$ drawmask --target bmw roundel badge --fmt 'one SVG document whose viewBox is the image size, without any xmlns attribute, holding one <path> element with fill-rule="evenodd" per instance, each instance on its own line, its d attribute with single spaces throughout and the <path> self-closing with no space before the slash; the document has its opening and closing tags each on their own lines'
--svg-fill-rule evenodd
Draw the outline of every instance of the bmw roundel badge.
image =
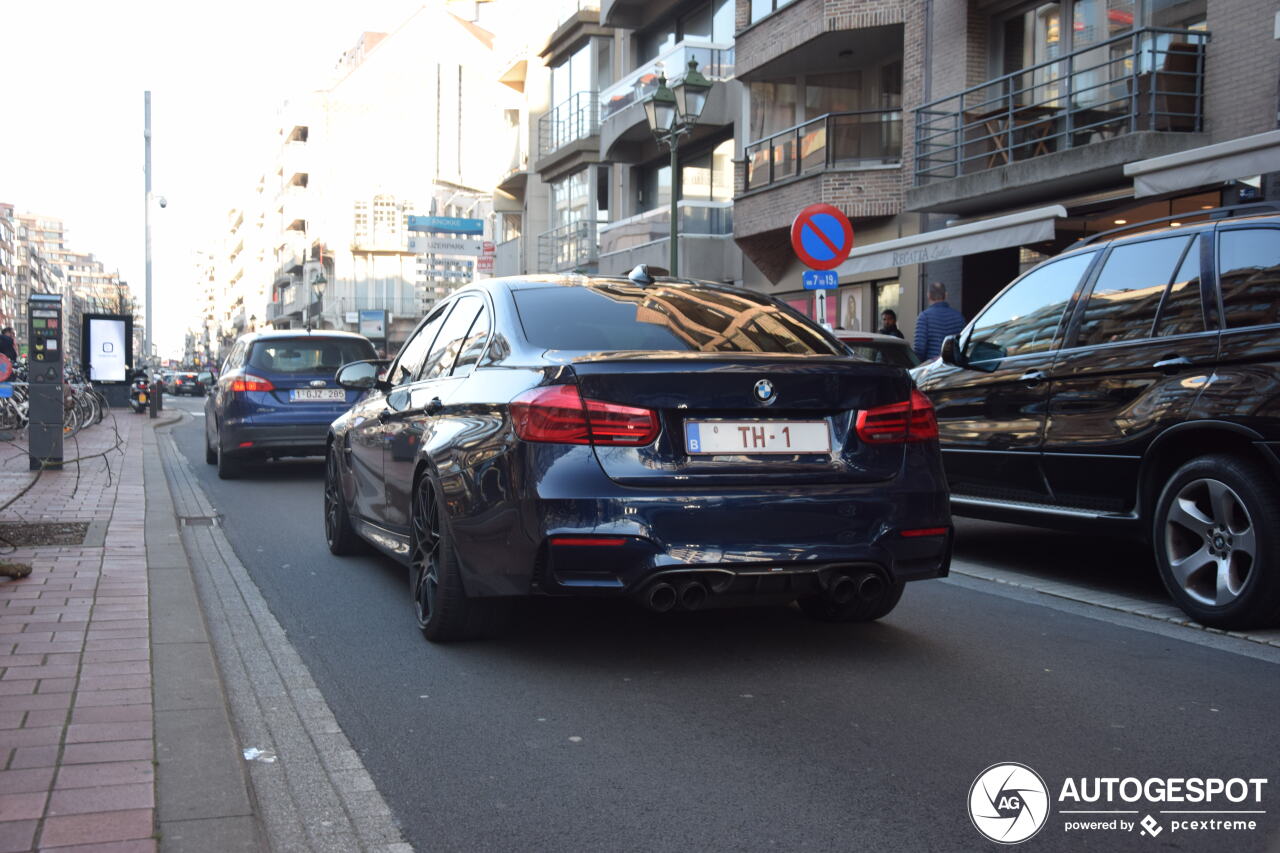
<svg viewBox="0 0 1280 853">
<path fill-rule="evenodd" d="M 754 393 L 756 398 L 762 403 L 767 405 L 773 403 L 775 399 L 775 392 L 774 387 L 771 381 L 767 379 L 761 379 L 754 385 Z"/>
</svg>

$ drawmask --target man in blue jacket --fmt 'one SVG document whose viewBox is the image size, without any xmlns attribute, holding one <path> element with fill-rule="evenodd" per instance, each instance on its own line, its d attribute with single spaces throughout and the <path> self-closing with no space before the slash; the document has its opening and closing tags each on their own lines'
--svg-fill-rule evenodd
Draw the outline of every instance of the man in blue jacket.
<svg viewBox="0 0 1280 853">
<path fill-rule="evenodd" d="M 939 355 L 943 338 L 961 332 L 966 322 L 962 314 L 948 304 L 946 288 L 942 282 L 932 282 L 928 290 L 929 306 L 919 314 L 916 324 L 914 340 L 914 349 L 921 360 L 927 360 Z"/>
</svg>

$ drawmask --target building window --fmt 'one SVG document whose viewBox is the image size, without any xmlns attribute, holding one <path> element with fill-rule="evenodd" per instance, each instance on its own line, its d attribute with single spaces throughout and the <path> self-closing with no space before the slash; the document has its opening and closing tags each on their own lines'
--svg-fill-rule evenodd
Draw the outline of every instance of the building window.
<svg viewBox="0 0 1280 853">
<path fill-rule="evenodd" d="M 794 0 L 751 0 L 751 23 L 754 23 L 775 11 L 790 4 Z"/>
</svg>

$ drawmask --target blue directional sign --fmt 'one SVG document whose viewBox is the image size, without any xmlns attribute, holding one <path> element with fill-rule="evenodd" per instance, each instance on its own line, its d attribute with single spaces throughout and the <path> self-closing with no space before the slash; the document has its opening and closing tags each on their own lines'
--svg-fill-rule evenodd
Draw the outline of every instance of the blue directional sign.
<svg viewBox="0 0 1280 853">
<path fill-rule="evenodd" d="M 417 232 L 483 235 L 484 227 L 484 220 L 480 219 L 451 217 L 425 216 L 410 215 L 408 219 L 408 230 Z"/>
<path fill-rule="evenodd" d="M 803 286 L 805 290 L 829 290 L 838 288 L 838 274 L 833 270 L 804 270 L 803 275 Z"/>
</svg>

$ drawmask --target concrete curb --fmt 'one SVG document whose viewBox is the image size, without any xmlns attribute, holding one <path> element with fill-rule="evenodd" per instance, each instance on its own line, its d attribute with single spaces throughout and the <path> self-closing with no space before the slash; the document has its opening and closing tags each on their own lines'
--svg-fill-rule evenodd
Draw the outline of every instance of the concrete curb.
<svg viewBox="0 0 1280 853">
<path fill-rule="evenodd" d="M 146 493 L 146 553 L 150 605 L 156 773 L 156 815 L 162 851 L 268 851 L 258 824 L 237 738 L 231 724 L 228 705 L 193 580 L 192 570 L 180 537 L 174 505 L 159 456 L 156 431 L 144 432 L 144 477 Z M 181 414 L 164 423 L 180 422 Z"/>
<path fill-rule="evenodd" d="M 390 811 L 301 660 L 219 526 L 218 517 L 168 431 L 158 433 L 160 455 L 181 527 L 181 539 L 190 561 L 235 725 L 245 747 L 254 750 L 254 759 L 244 753 L 263 833 L 272 850 L 397 853 L 412 853 Z"/>
</svg>

